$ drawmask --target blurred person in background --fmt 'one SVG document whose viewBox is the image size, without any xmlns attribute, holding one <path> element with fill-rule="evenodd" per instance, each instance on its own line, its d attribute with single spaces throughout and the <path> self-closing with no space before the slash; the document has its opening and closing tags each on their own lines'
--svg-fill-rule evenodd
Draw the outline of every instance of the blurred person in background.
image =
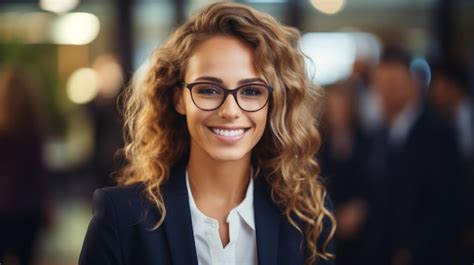
<svg viewBox="0 0 474 265">
<path fill-rule="evenodd" d="M 357 100 L 356 92 L 351 85 L 351 82 L 346 81 L 324 87 L 325 97 L 321 127 L 323 143 L 319 155 L 319 161 L 321 165 L 321 175 L 327 179 L 328 192 L 333 199 L 336 211 L 336 218 L 338 225 L 336 236 L 336 263 L 346 265 L 363 263 L 359 256 L 361 231 L 367 214 L 367 203 L 364 197 L 366 184 L 364 169 L 366 162 L 366 141 L 359 124 Z"/>
<path fill-rule="evenodd" d="M 0 70 L 0 264 L 15 264 L 26 265 L 31 264 L 35 254 L 37 237 L 43 225 L 48 222 L 49 215 L 47 181 L 42 156 L 42 140 L 38 115 L 38 109 L 35 103 L 34 92 L 36 85 L 28 72 L 18 67 L 13 67 Z"/>
<path fill-rule="evenodd" d="M 380 105 L 375 96 L 374 91 L 369 88 L 370 82 L 370 75 L 376 64 L 376 58 L 366 58 L 362 57 L 355 60 L 352 72 L 347 81 L 347 84 L 353 92 L 356 99 L 357 124 L 360 132 L 366 138 L 370 138 L 376 129 L 380 121 L 379 112 Z"/>
<path fill-rule="evenodd" d="M 454 130 L 427 107 L 423 99 L 421 81 L 410 71 L 411 55 L 400 47 L 388 46 L 382 54 L 380 63 L 374 70 L 372 77 L 372 86 L 381 103 L 381 124 L 371 144 L 367 171 L 369 184 L 368 188 L 369 212 L 364 243 L 365 264 L 419 265 L 424 264 L 451 264 L 453 256 L 454 230 L 459 222 L 459 199 L 456 195 L 460 185 L 460 162 Z"/>
<path fill-rule="evenodd" d="M 468 90 L 468 77 L 467 70 L 459 64 L 453 63 L 446 63 L 435 66 L 430 93 L 430 101 L 437 111 L 453 125 L 456 130 L 457 138 L 460 148 L 462 158 L 467 162 L 472 160 L 474 153 L 474 145 L 472 105 L 471 106 Z"/>
<path fill-rule="evenodd" d="M 433 80 L 430 92 L 430 102 L 447 121 L 452 124 L 456 131 L 457 142 L 460 147 L 460 156 L 462 159 L 462 188 L 459 192 L 463 202 L 461 219 L 462 221 L 461 228 L 458 234 L 457 253 L 459 264 L 469 262 L 474 258 L 474 178 L 474 118 L 472 105 L 470 101 L 468 87 L 468 70 L 460 64 L 452 62 L 448 62 L 435 65 L 434 69 Z M 467 255 L 462 253 L 470 253 Z"/>
</svg>

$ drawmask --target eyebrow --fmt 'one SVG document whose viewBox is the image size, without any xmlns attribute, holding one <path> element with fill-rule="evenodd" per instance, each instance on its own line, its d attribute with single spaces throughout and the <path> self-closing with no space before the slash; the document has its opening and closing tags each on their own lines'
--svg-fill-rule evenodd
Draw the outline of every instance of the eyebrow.
<svg viewBox="0 0 474 265">
<path fill-rule="evenodd" d="M 215 82 L 221 84 L 225 83 L 222 81 L 224 80 L 215 77 L 207 76 L 202 76 L 197 78 L 196 77 L 195 81 L 208 81 Z M 259 78 L 249 78 L 247 79 L 242 79 L 238 81 L 239 86 L 240 85 L 243 84 L 259 82 L 266 84 L 266 83 L 263 79 Z"/>
</svg>

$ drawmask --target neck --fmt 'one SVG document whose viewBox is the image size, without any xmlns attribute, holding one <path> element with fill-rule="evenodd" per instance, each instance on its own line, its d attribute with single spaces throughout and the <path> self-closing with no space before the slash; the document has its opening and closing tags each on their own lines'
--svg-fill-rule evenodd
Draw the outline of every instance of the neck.
<svg viewBox="0 0 474 265">
<path fill-rule="evenodd" d="M 191 148 L 190 156 L 188 164 L 188 173 L 190 186 L 194 199 L 199 208 L 199 204 L 213 205 L 219 208 L 227 208 L 231 209 L 236 206 L 244 199 L 250 178 L 250 153 L 241 159 L 233 161 L 217 161 L 198 148 Z"/>
</svg>

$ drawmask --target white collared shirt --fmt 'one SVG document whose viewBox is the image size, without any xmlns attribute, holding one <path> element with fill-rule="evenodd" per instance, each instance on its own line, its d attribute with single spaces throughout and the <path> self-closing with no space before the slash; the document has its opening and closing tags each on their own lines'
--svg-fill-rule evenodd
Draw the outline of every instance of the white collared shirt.
<svg viewBox="0 0 474 265">
<path fill-rule="evenodd" d="M 417 103 L 411 103 L 407 105 L 390 126 L 389 137 L 390 142 L 396 146 L 400 146 L 404 144 L 421 113 L 421 106 Z"/>
<path fill-rule="evenodd" d="M 230 211 L 226 221 L 229 225 L 229 235 L 230 241 L 224 248 L 222 244 L 219 233 L 219 224 L 217 220 L 206 216 L 198 209 L 195 202 L 190 187 L 188 173 L 186 169 L 186 182 L 188 194 L 197 257 L 199 265 L 257 265 L 257 256 L 256 233 L 254 218 L 253 203 L 253 179 L 251 176 L 244 200 L 236 207 Z"/>
</svg>

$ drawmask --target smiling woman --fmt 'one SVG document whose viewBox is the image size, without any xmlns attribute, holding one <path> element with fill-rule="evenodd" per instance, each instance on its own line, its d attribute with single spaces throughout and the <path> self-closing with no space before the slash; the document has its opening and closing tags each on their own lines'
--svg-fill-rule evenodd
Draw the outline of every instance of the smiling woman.
<svg viewBox="0 0 474 265">
<path fill-rule="evenodd" d="M 176 31 L 165 45 L 153 54 L 151 67 L 143 80 L 127 90 L 125 115 L 127 132 L 126 145 L 123 150 L 129 164 L 118 175 L 118 187 L 99 189 L 94 193 L 94 215 L 85 239 L 79 263 L 84 264 L 269 264 L 334 264 L 332 237 L 336 228 L 331 202 L 318 176 L 320 168 L 314 158 L 320 143 L 316 123 L 318 94 L 305 75 L 304 58 L 298 48 L 299 34 L 297 30 L 281 25 L 269 16 L 242 5 L 229 3 L 218 3 L 209 6 L 198 13 Z"/>
</svg>

